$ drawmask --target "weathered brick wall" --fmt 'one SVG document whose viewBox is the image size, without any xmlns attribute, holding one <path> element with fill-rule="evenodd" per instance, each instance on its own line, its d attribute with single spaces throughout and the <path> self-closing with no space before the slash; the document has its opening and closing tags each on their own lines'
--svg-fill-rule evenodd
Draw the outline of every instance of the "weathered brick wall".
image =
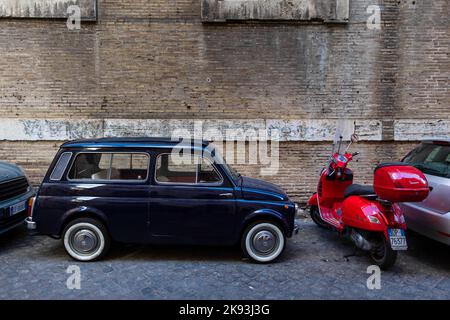
<svg viewBox="0 0 450 320">
<path fill-rule="evenodd" d="M 82 23 L 81 31 L 69 31 L 62 20 L 0 19 L 0 119 L 128 119 L 129 123 L 134 119 L 273 119 L 306 120 L 342 118 L 360 120 L 367 119 L 381 121 L 381 141 L 364 142 L 359 145 L 363 152 L 360 162 L 362 177 L 369 177 L 372 170 L 362 164 L 400 157 L 424 135 L 450 135 L 450 100 L 449 89 L 450 61 L 449 2 L 445 0 L 392 0 L 378 1 L 366 0 L 350 1 L 350 22 L 345 24 L 301 23 L 235 23 L 201 24 L 201 0 L 162 1 L 98 0 L 98 22 Z M 327 141 L 314 143 L 295 140 L 281 143 L 282 168 L 279 175 L 266 178 L 284 186 L 295 199 L 303 201 L 315 186 L 318 171 L 331 144 Z M 9 136 L 8 141 L 0 142 L 0 159 L 22 164 L 34 181 L 39 182 L 55 151 L 57 141 L 20 141 Z M 382 9 L 382 30 L 368 30 L 366 7 L 373 4 L 380 4 Z M 256 175 L 258 169 L 252 165 L 240 170 Z M 34 131 L 31 123 L 25 133 Z"/>
</svg>

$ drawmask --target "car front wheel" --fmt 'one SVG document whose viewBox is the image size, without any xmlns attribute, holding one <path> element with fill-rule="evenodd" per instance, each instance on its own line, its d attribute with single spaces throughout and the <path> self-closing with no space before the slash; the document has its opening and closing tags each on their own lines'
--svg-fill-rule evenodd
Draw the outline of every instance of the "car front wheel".
<svg viewBox="0 0 450 320">
<path fill-rule="evenodd" d="M 109 248 L 110 244 L 110 238 L 104 225 L 100 222 L 94 219 L 88 218 L 79 218 L 69 223 L 65 228 L 63 232 L 63 242 L 66 252 L 73 258 L 79 261 L 87 262 L 101 259 L 105 255 Z"/>
<path fill-rule="evenodd" d="M 283 251 L 285 247 L 285 237 L 282 231 L 278 225 L 272 222 L 265 221 L 263 222 L 257 222 L 252 224 L 247 227 L 243 234 L 241 242 L 242 249 L 246 255 L 253 260 L 260 263 L 266 263 L 271 262 L 277 259 Z"/>
</svg>

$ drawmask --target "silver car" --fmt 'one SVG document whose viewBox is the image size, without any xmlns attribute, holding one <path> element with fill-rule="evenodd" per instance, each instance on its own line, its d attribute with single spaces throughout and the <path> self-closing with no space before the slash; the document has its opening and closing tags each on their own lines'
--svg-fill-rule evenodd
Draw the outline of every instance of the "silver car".
<svg viewBox="0 0 450 320">
<path fill-rule="evenodd" d="M 430 194 L 423 202 L 417 203 L 405 203 L 401 204 L 407 222 L 408 228 L 435 240 L 450 245 L 450 139 L 430 140 L 424 141 L 406 156 L 403 161 L 411 164 L 419 169 L 425 174 L 431 188 Z"/>
</svg>

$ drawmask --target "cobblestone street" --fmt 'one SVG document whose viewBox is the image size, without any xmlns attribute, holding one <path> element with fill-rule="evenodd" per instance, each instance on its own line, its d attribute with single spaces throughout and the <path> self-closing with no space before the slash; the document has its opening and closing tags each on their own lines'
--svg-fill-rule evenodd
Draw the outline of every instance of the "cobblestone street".
<svg viewBox="0 0 450 320">
<path fill-rule="evenodd" d="M 300 232 L 289 241 L 285 253 L 277 263 L 265 265 L 254 264 L 242 259 L 239 248 L 169 247 L 115 245 L 104 261 L 83 264 L 72 261 L 66 254 L 60 242 L 43 236 L 30 236 L 22 229 L 0 236 L 0 299 L 190 299 L 386 299 L 450 299 L 450 248 L 415 234 L 409 234 L 410 251 L 400 254 L 396 265 L 391 271 L 381 273 L 381 290 L 369 290 L 366 286 L 368 275 L 366 271 L 371 262 L 366 255 L 343 257 L 353 251 L 352 246 L 330 231 L 318 229 L 309 219 L 302 219 Z M 70 290 L 65 286 L 68 275 L 65 270 L 71 265 L 78 265 L 81 270 L 81 290 Z"/>
</svg>

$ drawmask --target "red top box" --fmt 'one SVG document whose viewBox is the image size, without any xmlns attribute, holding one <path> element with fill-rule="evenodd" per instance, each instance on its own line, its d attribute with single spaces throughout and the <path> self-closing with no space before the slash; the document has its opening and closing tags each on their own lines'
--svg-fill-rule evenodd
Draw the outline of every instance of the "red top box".
<svg viewBox="0 0 450 320">
<path fill-rule="evenodd" d="M 415 167 L 401 163 L 382 163 L 375 169 L 374 178 L 374 188 L 376 193 L 381 199 L 393 202 L 419 202 L 424 200 L 429 194 L 429 188 L 427 180 L 423 173 Z"/>
</svg>

